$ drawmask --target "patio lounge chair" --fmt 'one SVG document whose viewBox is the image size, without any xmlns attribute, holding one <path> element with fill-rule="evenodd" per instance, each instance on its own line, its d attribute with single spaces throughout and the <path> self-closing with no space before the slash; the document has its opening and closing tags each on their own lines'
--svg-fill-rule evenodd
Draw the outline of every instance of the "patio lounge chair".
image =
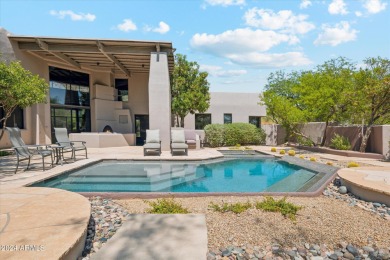
<svg viewBox="0 0 390 260">
<path fill-rule="evenodd" d="M 73 158 L 74 161 L 76 161 L 76 151 L 80 151 L 85 150 L 85 156 L 87 159 L 87 148 L 84 141 L 70 141 L 68 137 L 67 130 L 66 128 L 54 128 L 55 132 L 55 136 L 57 140 L 57 144 L 64 147 L 62 152 L 72 152 L 71 159 Z"/>
<path fill-rule="evenodd" d="M 53 155 L 52 150 L 43 149 L 43 147 L 38 145 L 26 145 L 21 137 L 20 129 L 16 127 L 6 127 L 7 133 L 8 131 L 9 138 L 14 149 L 17 157 L 17 163 L 15 171 L 15 175 L 18 169 L 19 164 L 20 163 L 18 162 L 29 159 L 28 160 L 27 170 L 29 168 L 31 159 L 34 155 L 38 155 L 42 157 L 43 172 L 45 169 L 45 157 L 50 156 L 51 158 L 51 165 L 53 168 Z"/>
<path fill-rule="evenodd" d="M 148 152 L 148 151 L 152 150 L 153 151 L 157 151 L 160 156 L 161 154 L 161 145 L 160 134 L 159 129 L 155 130 L 146 130 L 146 138 L 144 146 L 143 145 L 144 151 L 144 156 L 146 156 Z"/>
<path fill-rule="evenodd" d="M 186 143 L 184 130 L 182 129 L 172 129 L 171 132 L 171 153 L 173 156 L 174 151 L 184 151 L 187 156 L 188 154 L 188 146 Z"/>
</svg>

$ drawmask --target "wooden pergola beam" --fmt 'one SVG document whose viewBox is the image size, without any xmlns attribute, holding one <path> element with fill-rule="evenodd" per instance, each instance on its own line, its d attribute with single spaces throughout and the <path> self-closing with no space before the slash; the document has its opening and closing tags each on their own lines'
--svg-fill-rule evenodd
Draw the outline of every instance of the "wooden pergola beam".
<svg viewBox="0 0 390 260">
<path fill-rule="evenodd" d="M 101 42 L 97 41 L 97 44 L 98 48 L 102 54 L 103 54 L 116 65 L 120 68 L 120 69 L 127 77 L 131 77 L 131 73 L 126 69 L 120 61 L 111 54 L 110 54 L 105 51 L 105 47 Z"/>
<path fill-rule="evenodd" d="M 50 53 L 60 59 L 71 65 L 76 67 L 79 69 L 81 69 L 81 67 L 79 63 L 68 57 L 62 53 L 59 52 L 58 54 L 57 52 L 55 53 L 50 51 L 49 46 L 48 44 L 41 40 L 42 39 L 37 38 L 36 41 L 40 49 L 44 50 Z"/>
</svg>

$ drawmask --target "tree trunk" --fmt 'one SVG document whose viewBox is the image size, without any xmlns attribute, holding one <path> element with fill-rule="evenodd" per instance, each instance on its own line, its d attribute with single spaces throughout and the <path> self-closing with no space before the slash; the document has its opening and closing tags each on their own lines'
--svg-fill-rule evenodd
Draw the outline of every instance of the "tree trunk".
<svg viewBox="0 0 390 260">
<path fill-rule="evenodd" d="M 180 127 L 184 128 L 184 116 L 180 116 Z"/>
<path fill-rule="evenodd" d="M 326 122 L 325 129 L 324 131 L 322 140 L 320 145 L 321 147 L 325 145 L 326 139 L 326 131 L 329 124 L 329 123 L 328 119 Z"/>
<path fill-rule="evenodd" d="M 372 129 L 372 125 L 368 125 L 366 130 L 363 136 L 362 135 L 362 140 L 359 151 L 363 153 L 365 153 L 366 148 L 368 139 L 369 139 Z M 362 127 L 364 127 L 363 125 Z"/>
<path fill-rule="evenodd" d="M 175 127 L 179 127 L 179 118 L 178 114 L 175 114 Z"/>
</svg>

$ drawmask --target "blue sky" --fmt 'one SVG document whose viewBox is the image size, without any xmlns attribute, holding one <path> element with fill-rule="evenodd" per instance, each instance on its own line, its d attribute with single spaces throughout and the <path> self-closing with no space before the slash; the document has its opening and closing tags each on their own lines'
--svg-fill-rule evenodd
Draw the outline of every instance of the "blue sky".
<svg viewBox="0 0 390 260">
<path fill-rule="evenodd" d="M 185 54 L 189 60 L 198 62 L 202 70 L 209 72 L 210 91 L 230 92 L 258 92 L 262 91 L 270 73 L 279 70 L 301 70 L 310 69 L 330 59 L 343 56 L 360 65 L 364 58 L 378 56 L 390 58 L 390 4 L 388 0 L 329 0 L 325 1 L 305 0 L 259 0 L 255 1 L 243 0 L 188 0 L 132 1 L 114 0 L 108 1 L 98 0 L 60 1 L 56 0 L 44 1 L 0 0 L 0 26 L 17 35 L 45 36 L 79 38 L 103 38 L 137 40 L 152 40 L 171 41 L 177 53 Z"/>
</svg>

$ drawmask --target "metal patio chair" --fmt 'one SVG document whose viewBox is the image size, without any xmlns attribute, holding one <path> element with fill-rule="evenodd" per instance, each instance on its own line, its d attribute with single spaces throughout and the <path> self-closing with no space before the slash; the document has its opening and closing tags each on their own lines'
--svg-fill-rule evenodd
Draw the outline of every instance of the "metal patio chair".
<svg viewBox="0 0 390 260">
<path fill-rule="evenodd" d="M 51 158 L 51 165 L 53 168 L 53 155 L 52 150 L 44 149 L 43 150 L 43 146 L 37 145 L 26 145 L 21 137 L 21 133 L 19 128 L 15 127 L 6 127 L 7 133 L 8 131 L 9 138 L 14 149 L 17 157 L 17 163 L 15 171 L 15 175 L 17 171 L 19 166 L 19 162 L 24 160 L 28 160 L 27 170 L 28 169 L 29 169 L 31 159 L 34 155 L 38 155 L 42 157 L 43 172 L 45 169 L 45 157 L 50 156 Z"/>
<path fill-rule="evenodd" d="M 177 151 L 182 151 L 186 154 L 184 155 L 188 155 L 188 144 L 186 144 L 185 135 L 184 129 L 172 129 L 171 132 L 171 146 L 170 144 L 171 150 L 171 151 L 172 156 L 174 152 Z"/>
<path fill-rule="evenodd" d="M 87 151 L 86 142 L 84 141 L 70 141 L 68 136 L 67 129 L 65 128 L 54 128 L 55 132 L 55 136 L 57 141 L 57 144 L 64 147 L 63 149 L 63 153 L 67 152 L 71 152 L 72 153 L 71 157 L 75 162 L 76 160 L 76 151 L 80 151 L 85 150 L 85 157 L 88 158 L 87 155 Z"/>
</svg>

